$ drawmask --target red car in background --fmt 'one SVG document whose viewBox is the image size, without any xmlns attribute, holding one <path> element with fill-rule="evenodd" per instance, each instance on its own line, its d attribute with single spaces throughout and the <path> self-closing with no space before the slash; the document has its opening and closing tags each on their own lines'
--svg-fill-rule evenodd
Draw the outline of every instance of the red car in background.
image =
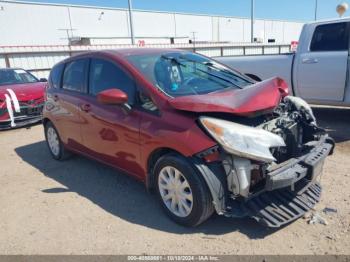
<svg viewBox="0 0 350 262">
<path fill-rule="evenodd" d="M 89 52 L 75 56 L 57 64 L 51 71 L 43 116 L 46 140 L 53 159 L 63 160 L 72 152 L 84 155 L 119 169 L 144 182 L 149 189 L 155 189 L 161 204 L 167 214 L 178 223 L 187 226 L 196 226 L 210 217 L 213 212 L 230 217 L 252 217 L 268 227 L 278 227 L 296 219 L 312 208 L 320 199 L 321 187 L 318 181 L 326 157 L 333 152 L 334 142 L 317 123 L 310 106 L 300 98 L 288 96 L 288 88 L 285 82 L 278 78 L 269 79 L 259 83 L 205 56 L 181 50 L 141 48 L 110 51 Z"/>
<path fill-rule="evenodd" d="M 14 69 L 5 68 L 0 70 L 0 130 L 23 126 L 41 121 L 42 117 L 42 111 L 44 103 L 44 96 L 46 85 L 46 79 L 38 79 L 33 75 L 27 71 L 18 68 Z"/>
</svg>

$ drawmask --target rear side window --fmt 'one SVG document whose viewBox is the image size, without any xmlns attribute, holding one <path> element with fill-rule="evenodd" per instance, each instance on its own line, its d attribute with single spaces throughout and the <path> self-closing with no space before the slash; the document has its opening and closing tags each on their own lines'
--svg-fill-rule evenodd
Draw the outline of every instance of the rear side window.
<svg viewBox="0 0 350 262">
<path fill-rule="evenodd" d="M 82 59 L 74 61 L 67 63 L 64 72 L 63 81 L 62 85 L 63 89 L 75 91 L 80 92 L 85 92 L 85 81 L 86 73 L 88 65 L 88 60 L 86 59 Z"/>
<path fill-rule="evenodd" d="M 98 93 L 107 89 L 117 88 L 125 92 L 128 96 L 130 104 L 133 104 L 135 99 L 135 86 L 134 82 L 130 76 L 124 71 L 116 65 L 108 61 L 100 59 L 92 59 L 90 66 L 89 89 L 89 93 L 93 95 L 97 95 Z"/>
<path fill-rule="evenodd" d="M 49 83 L 51 87 L 56 88 L 60 88 L 62 76 L 62 73 L 64 68 L 64 64 L 60 64 L 55 66 L 54 66 L 52 70 L 51 71 L 49 79 Z"/>
<path fill-rule="evenodd" d="M 333 24 L 328 24 L 317 26 L 315 30 L 311 44 L 310 50 L 315 52 L 316 51 L 343 51 L 348 50 L 349 38 L 348 26 L 347 23 L 335 23 Z"/>
</svg>

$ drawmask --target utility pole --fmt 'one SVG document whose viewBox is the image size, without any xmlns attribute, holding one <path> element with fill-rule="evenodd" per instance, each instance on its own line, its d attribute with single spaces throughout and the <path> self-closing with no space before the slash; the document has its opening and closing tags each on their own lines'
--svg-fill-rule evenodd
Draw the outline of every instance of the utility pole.
<svg viewBox="0 0 350 262">
<path fill-rule="evenodd" d="M 193 50 L 195 53 L 196 45 L 195 44 L 196 40 L 196 36 L 195 36 L 197 32 L 191 32 L 193 36 L 192 40 L 193 38 L 192 42 L 193 40 Z"/>
<path fill-rule="evenodd" d="M 56 29 L 60 31 L 65 31 L 67 36 L 68 46 L 70 46 L 70 41 L 73 36 L 73 31 L 77 30 L 76 29 L 70 28 L 65 28 L 61 29 Z"/>
<path fill-rule="evenodd" d="M 131 40 L 133 46 L 135 43 L 134 33 L 133 22 L 132 6 L 132 0 L 128 0 L 129 12 L 129 16 L 130 28 Z"/>
<path fill-rule="evenodd" d="M 254 31 L 255 15 L 255 0 L 251 0 L 251 43 L 254 43 Z"/>
<path fill-rule="evenodd" d="M 318 0 L 315 0 L 315 11 L 314 20 L 317 21 L 317 17 L 318 7 Z"/>
</svg>

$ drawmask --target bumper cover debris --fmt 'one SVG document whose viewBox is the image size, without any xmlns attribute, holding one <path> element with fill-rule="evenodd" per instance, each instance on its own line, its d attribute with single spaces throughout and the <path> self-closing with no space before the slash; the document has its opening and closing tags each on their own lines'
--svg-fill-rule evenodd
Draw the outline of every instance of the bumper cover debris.
<svg viewBox="0 0 350 262">
<path fill-rule="evenodd" d="M 261 224 L 268 227 L 279 227 L 293 221 L 302 216 L 312 208 L 319 202 L 322 189 L 319 183 L 314 183 L 301 193 L 297 193 L 288 189 L 282 189 L 266 192 L 250 200 L 244 204 L 244 209 L 246 209 L 248 215 L 255 219 Z"/>
</svg>

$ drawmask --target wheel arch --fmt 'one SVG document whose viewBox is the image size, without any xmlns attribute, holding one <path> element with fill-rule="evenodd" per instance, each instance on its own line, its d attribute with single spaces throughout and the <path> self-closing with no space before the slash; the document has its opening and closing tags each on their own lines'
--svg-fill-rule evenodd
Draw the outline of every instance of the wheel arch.
<svg viewBox="0 0 350 262">
<path fill-rule="evenodd" d="M 45 127 L 48 122 L 52 122 L 51 121 L 49 118 L 45 117 L 44 119 L 43 117 L 42 123 L 44 127 Z"/>
<path fill-rule="evenodd" d="M 163 156 L 172 153 L 188 159 L 201 176 L 208 188 L 212 197 L 213 202 L 215 209 L 218 214 L 222 214 L 226 208 L 225 199 L 227 185 L 225 181 L 226 175 L 223 168 L 218 165 L 210 165 L 206 164 L 203 160 L 195 156 L 187 157 L 175 150 L 171 148 L 163 147 L 164 148 L 159 148 L 153 151 L 150 155 L 147 162 L 147 171 L 146 184 L 147 190 L 152 191 L 155 187 L 155 182 L 154 178 L 153 169 L 158 159 Z"/>
<path fill-rule="evenodd" d="M 152 151 L 147 160 L 147 169 L 146 186 L 148 190 L 152 190 L 155 186 L 154 176 L 153 171 L 153 169 L 158 159 L 163 156 L 169 154 L 173 153 L 174 154 L 179 155 L 184 157 L 184 155 L 177 151 L 171 148 L 167 147 L 161 147 L 163 148 L 158 148 Z"/>
</svg>

